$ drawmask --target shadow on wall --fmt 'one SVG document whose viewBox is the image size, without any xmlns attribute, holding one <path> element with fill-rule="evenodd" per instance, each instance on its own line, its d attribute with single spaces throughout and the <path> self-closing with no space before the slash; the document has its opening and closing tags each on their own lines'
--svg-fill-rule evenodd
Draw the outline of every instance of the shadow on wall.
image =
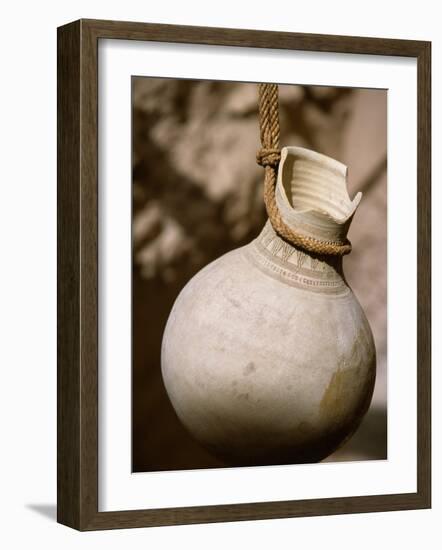
<svg viewBox="0 0 442 550">
<path fill-rule="evenodd" d="M 56 521 L 57 517 L 57 508 L 56 504 L 26 504 L 25 507 L 52 521 Z"/>
<path fill-rule="evenodd" d="M 256 85 L 238 83 L 135 78 L 133 82 L 133 439 L 133 470 L 142 471 L 219 467 L 223 464 L 210 455 L 193 440 L 179 422 L 165 392 L 160 371 L 160 350 L 163 331 L 174 300 L 187 281 L 205 265 L 229 250 L 246 244 L 258 234 L 266 219 L 262 198 L 263 171 L 255 162 L 259 139 Z M 365 195 L 350 234 L 355 249 L 344 264 L 347 278 L 366 311 L 375 336 L 378 358 L 378 378 L 373 403 L 359 430 L 345 446 L 326 460 L 386 459 L 386 119 L 386 95 L 385 91 L 301 86 L 280 86 L 281 143 L 304 146 L 336 158 L 349 165 L 349 187 L 352 194 L 362 188 Z"/>
</svg>

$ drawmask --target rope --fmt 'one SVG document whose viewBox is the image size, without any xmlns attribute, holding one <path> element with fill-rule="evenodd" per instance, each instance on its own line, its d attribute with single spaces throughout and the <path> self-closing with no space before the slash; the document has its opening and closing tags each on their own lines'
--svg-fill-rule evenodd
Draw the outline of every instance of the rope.
<svg viewBox="0 0 442 550">
<path fill-rule="evenodd" d="M 278 84 L 259 84 L 259 119 L 261 143 L 262 147 L 257 154 L 257 162 L 265 168 L 264 191 L 264 200 L 268 216 L 274 230 L 283 239 L 296 247 L 318 255 L 344 255 L 351 252 L 351 243 L 347 240 L 344 244 L 332 241 L 325 241 L 298 234 L 287 225 L 283 220 L 276 203 L 275 189 L 276 185 L 278 168 L 281 157 L 279 147 L 280 132 L 278 106 Z"/>
</svg>

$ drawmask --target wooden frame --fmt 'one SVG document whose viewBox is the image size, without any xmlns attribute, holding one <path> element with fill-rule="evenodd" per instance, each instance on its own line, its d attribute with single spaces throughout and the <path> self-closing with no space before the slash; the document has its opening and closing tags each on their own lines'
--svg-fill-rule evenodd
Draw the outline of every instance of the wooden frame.
<svg viewBox="0 0 442 550">
<path fill-rule="evenodd" d="M 199 27 L 90 20 L 80 20 L 58 28 L 58 461 L 58 522 L 80 530 L 121 528 L 351 513 L 429 508 L 431 504 L 430 396 L 431 392 L 430 348 L 431 328 L 430 234 L 431 96 L 431 46 L 429 42 Z M 108 512 L 98 512 L 98 320 L 97 167 L 98 137 L 97 116 L 98 40 L 103 38 L 297 50 L 416 57 L 418 69 L 418 234 L 417 260 L 418 270 L 418 328 L 417 441 L 417 493 L 223 505 Z"/>
</svg>

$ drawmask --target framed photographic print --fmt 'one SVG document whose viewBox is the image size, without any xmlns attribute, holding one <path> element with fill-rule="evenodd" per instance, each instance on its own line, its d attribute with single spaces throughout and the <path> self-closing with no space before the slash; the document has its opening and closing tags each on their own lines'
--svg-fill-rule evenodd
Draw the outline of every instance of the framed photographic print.
<svg viewBox="0 0 442 550">
<path fill-rule="evenodd" d="M 89 530 L 427 508 L 431 506 L 430 417 L 430 42 L 89 20 L 80 20 L 58 28 L 58 521 L 79 530 Z"/>
</svg>

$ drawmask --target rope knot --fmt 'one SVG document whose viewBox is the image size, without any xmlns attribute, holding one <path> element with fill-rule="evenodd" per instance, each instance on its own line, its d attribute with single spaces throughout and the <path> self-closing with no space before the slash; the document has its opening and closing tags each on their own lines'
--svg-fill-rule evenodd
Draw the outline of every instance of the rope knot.
<svg viewBox="0 0 442 550">
<path fill-rule="evenodd" d="M 275 168 L 277 167 L 280 161 L 281 155 L 279 149 L 271 148 L 267 149 L 262 147 L 257 153 L 256 158 L 258 164 L 264 167 L 269 166 Z"/>
</svg>

